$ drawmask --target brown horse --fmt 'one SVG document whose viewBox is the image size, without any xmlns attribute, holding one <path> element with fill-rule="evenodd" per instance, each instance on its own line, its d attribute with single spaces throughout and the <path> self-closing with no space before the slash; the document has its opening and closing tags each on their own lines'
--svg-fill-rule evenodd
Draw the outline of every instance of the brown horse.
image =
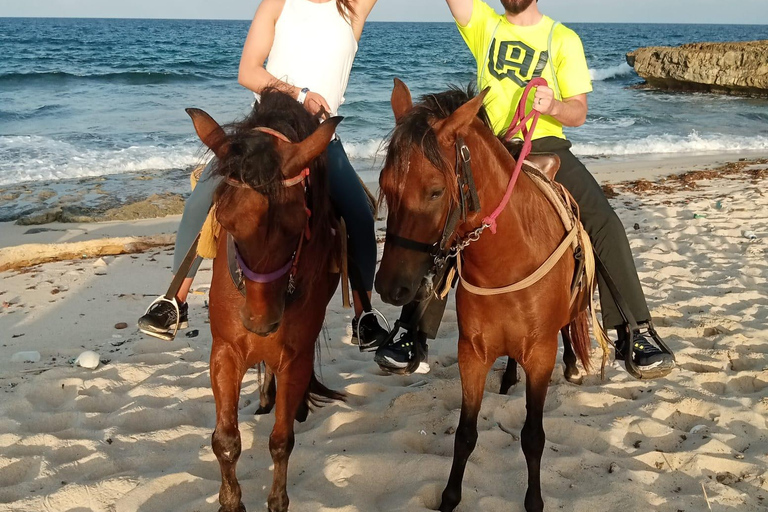
<svg viewBox="0 0 768 512">
<path fill-rule="evenodd" d="M 464 280 L 481 287 L 498 287 L 521 281 L 539 268 L 563 241 L 566 231 L 553 207 L 530 178 L 522 173 L 509 203 L 497 219 L 498 233 L 471 236 L 502 200 L 516 162 L 507 147 L 491 130 L 483 109 L 484 93 L 474 98 L 458 90 L 426 97 L 422 103 L 414 106 L 408 88 L 397 79 L 391 101 L 397 122 L 379 182 L 388 207 L 388 239 L 375 284 L 384 301 L 398 306 L 425 297 L 425 276 L 434 271 L 437 258 L 396 241 L 406 239 L 425 246 L 452 247 L 458 241 L 473 240 L 462 251 Z M 570 342 L 583 365 L 587 368 L 590 343 L 585 309 L 571 305 L 569 298 L 576 265 L 570 249 L 540 281 L 524 290 L 493 296 L 475 295 L 460 284 L 456 294 L 459 335 L 458 356 L 463 396 L 459 426 L 456 432 L 454 458 L 450 478 L 442 497 L 441 512 L 453 511 L 460 502 L 462 481 L 466 463 L 477 442 L 477 421 L 489 369 L 498 357 L 507 356 L 519 362 L 526 374 L 527 415 L 521 438 L 528 469 L 528 488 L 525 499 L 526 511 L 543 511 L 540 483 L 540 463 L 545 441 L 542 419 L 544 404 L 558 349 L 558 332 L 569 325 Z M 474 210 L 467 196 L 467 180 L 462 168 L 471 167 L 478 202 Z M 450 229 L 452 213 L 463 210 L 465 214 Z"/>
<path fill-rule="evenodd" d="M 333 118 L 319 125 L 295 100 L 277 90 L 265 92 L 249 117 L 225 131 L 209 116 L 200 110 L 189 110 L 200 139 L 218 157 L 214 173 L 224 178 L 216 197 L 216 216 L 223 229 L 235 240 L 228 244 L 227 236 L 220 237 L 210 294 L 210 322 L 213 340 L 210 364 L 211 379 L 216 405 L 216 426 L 211 442 L 221 470 L 220 512 L 243 512 L 241 489 L 236 477 L 236 465 L 242 449 L 238 423 L 238 404 L 242 381 L 247 370 L 264 362 L 269 369 L 260 412 L 268 412 L 274 403 L 276 421 L 268 443 L 274 464 L 273 485 L 267 501 L 270 512 L 287 512 L 289 501 L 286 489 L 288 459 L 294 446 L 294 419 L 305 420 L 309 405 L 344 397 L 322 386 L 314 375 L 315 344 L 323 324 L 326 308 L 338 285 L 338 275 L 330 274 L 329 267 L 336 245 L 332 232 L 333 217 L 328 191 L 324 152 L 342 118 Z M 227 255 L 228 247 L 232 247 L 244 278 L 244 294 L 232 281 Z M 276 377 L 276 391 L 272 379 L 272 371 Z"/>
</svg>

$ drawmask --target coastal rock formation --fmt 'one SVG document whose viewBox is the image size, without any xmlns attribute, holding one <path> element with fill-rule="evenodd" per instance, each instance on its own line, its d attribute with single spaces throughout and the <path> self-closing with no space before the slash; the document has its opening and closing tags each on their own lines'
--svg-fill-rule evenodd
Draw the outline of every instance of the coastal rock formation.
<svg viewBox="0 0 768 512">
<path fill-rule="evenodd" d="M 674 47 L 646 47 L 627 54 L 627 62 L 651 87 L 665 89 L 712 92 L 761 96 L 768 96 L 768 40 L 760 41 L 723 43 L 695 43 Z"/>
</svg>

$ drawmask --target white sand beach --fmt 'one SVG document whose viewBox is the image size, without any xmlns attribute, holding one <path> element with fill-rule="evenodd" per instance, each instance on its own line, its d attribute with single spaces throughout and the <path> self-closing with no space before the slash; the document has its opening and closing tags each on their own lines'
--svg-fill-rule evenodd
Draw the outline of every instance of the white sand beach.
<svg viewBox="0 0 768 512">
<path fill-rule="evenodd" d="M 617 185 L 613 202 L 627 229 L 650 306 L 659 331 L 676 352 L 679 368 L 667 378 L 651 382 L 634 381 L 621 367 L 610 365 L 605 382 L 592 373 L 580 387 L 565 382 L 558 364 L 549 390 L 544 421 L 547 440 L 542 466 L 542 488 L 547 511 L 738 512 L 768 510 L 768 163 L 761 163 L 691 185 L 670 181 L 639 195 Z M 204 512 L 218 510 L 219 468 L 209 443 L 214 424 L 214 402 L 209 383 L 208 362 L 211 338 L 207 323 L 206 290 L 211 277 L 210 264 L 203 266 L 190 301 L 191 327 L 171 343 L 141 336 L 134 325 L 150 301 L 168 286 L 172 247 L 133 255 L 57 262 L 0 275 L 0 512 Z M 431 374 L 401 377 L 383 375 L 371 357 L 350 344 L 351 311 L 341 308 L 340 292 L 329 307 L 319 372 L 327 386 L 348 393 L 349 401 L 319 409 L 297 428 L 296 447 L 290 460 L 288 491 L 293 512 L 427 511 L 436 509 L 449 472 L 461 399 L 456 353 L 456 315 L 451 301 L 438 339 L 430 344 Z M 497 395 L 502 361 L 489 377 L 479 425 L 479 443 L 468 465 L 460 511 L 522 511 L 527 474 L 519 437 L 525 416 L 524 385 L 515 386 L 508 396 Z M 239 416 L 244 449 L 237 469 L 248 511 L 263 511 L 272 477 L 268 442 L 273 416 L 256 417 L 259 377 L 254 370 L 245 377 Z M 25 235 L 28 227 L 0 224 L 0 248 L 26 243 L 57 243 L 109 236 L 173 233 L 177 218 L 127 223 L 43 226 L 47 231 Z M 640 175 L 632 162 L 595 164 L 598 177 L 614 182 L 702 167 L 697 163 L 646 162 Z M 96 350 L 104 362 L 93 371 L 69 363 L 85 350 Z M 35 363 L 12 362 L 13 354 L 38 350 L 42 359 Z M 399 312 L 376 298 L 375 303 L 392 322 Z"/>
</svg>

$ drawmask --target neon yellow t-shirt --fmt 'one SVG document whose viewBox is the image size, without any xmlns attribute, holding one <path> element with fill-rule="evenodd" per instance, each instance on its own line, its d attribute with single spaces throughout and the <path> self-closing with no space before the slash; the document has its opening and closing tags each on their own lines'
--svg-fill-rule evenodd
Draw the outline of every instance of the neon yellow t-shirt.
<svg viewBox="0 0 768 512">
<path fill-rule="evenodd" d="M 500 133 L 508 128 L 525 87 L 533 77 L 542 77 L 546 79 L 558 99 L 567 98 L 591 92 L 592 84 L 581 40 L 575 32 L 546 16 L 535 26 L 517 26 L 510 23 L 504 15 L 499 15 L 483 0 L 474 0 L 472 18 L 466 26 L 457 25 L 462 36 L 477 61 L 478 85 L 480 89 L 491 88 L 484 102 L 495 132 Z M 551 136 L 565 139 L 562 124 L 550 116 L 541 116 L 533 139 Z M 552 35 L 551 49 L 555 59 L 551 62 L 548 49 L 550 34 Z M 526 112 L 530 112 L 533 106 L 533 94 L 530 94 Z"/>
</svg>

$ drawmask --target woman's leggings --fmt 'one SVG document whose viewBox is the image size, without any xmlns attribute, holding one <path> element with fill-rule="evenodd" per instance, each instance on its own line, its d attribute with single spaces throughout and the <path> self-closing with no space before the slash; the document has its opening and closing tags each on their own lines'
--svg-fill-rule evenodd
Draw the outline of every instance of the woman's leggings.
<svg viewBox="0 0 768 512">
<path fill-rule="evenodd" d="M 359 269 L 366 291 L 372 291 L 376 266 L 377 250 L 374 226 L 374 220 L 367 195 L 356 173 L 349 160 L 340 140 L 336 139 L 329 144 L 327 151 L 330 193 L 334 206 L 346 223 L 349 240 L 349 255 L 352 262 Z M 212 163 L 208 163 L 198 183 L 186 203 L 176 239 L 173 272 L 177 273 L 183 260 L 203 226 L 213 202 L 216 189 L 222 181 L 221 177 L 211 175 Z M 187 275 L 190 278 L 194 277 L 202 261 L 198 256 Z"/>
</svg>

